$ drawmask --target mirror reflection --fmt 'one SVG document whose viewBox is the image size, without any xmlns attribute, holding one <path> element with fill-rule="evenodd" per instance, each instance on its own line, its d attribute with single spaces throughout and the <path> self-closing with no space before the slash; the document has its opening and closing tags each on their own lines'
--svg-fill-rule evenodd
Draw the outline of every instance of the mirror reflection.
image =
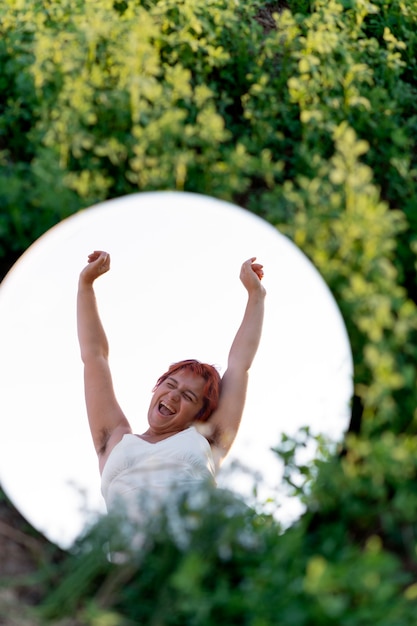
<svg viewBox="0 0 417 626">
<path fill-rule="evenodd" d="M 249 386 L 241 427 L 216 481 L 221 486 L 229 486 L 246 496 L 253 486 L 248 476 L 227 471 L 236 460 L 263 476 L 258 498 L 275 497 L 280 478 L 280 465 L 270 448 L 279 442 L 281 432 L 292 433 L 305 424 L 337 441 L 348 425 L 352 364 L 346 332 L 339 311 L 323 280 L 305 256 L 272 226 L 253 215 L 228 203 L 190 193 L 161 192 L 133 195 L 99 204 L 62 222 L 33 244 L 7 275 L 0 288 L 0 378 L 1 382 L 0 410 L 6 424 L 0 447 L 0 480 L 5 491 L 24 516 L 48 538 L 66 548 L 81 530 L 89 513 L 104 512 L 97 459 L 88 426 L 83 387 L 83 369 L 77 337 L 75 306 L 79 274 L 91 250 L 105 250 L 111 253 L 111 271 L 94 283 L 101 316 L 110 344 L 110 362 L 116 396 L 135 433 L 146 433 L 148 407 L 156 381 L 171 363 L 191 358 L 215 365 L 223 376 L 230 346 L 245 309 L 247 294 L 238 278 L 242 262 L 254 256 L 264 267 L 267 294 L 262 339 L 250 372 Z M 296 503 L 286 501 L 276 514 L 285 520 L 298 513 Z M 22 473 L 22 458 L 29 471 Z"/>
</svg>

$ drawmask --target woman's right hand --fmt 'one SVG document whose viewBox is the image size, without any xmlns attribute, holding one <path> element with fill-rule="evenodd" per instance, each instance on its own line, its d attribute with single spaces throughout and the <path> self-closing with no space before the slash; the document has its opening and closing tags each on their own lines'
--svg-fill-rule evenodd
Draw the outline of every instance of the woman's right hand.
<svg viewBox="0 0 417 626">
<path fill-rule="evenodd" d="M 80 279 L 85 283 L 91 284 L 99 277 L 105 273 L 110 270 L 110 256 L 107 252 L 103 251 L 95 251 L 88 256 L 88 264 L 82 271 L 80 275 Z"/>
</svg>

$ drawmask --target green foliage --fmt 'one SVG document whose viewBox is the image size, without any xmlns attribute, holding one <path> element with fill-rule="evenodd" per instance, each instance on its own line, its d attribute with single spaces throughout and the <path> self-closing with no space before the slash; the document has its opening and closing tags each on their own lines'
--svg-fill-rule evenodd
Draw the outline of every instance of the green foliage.
<svg viewBox="0 0 417 626">
<path fill-rule="evenodd" d="M 415 319 L 414 253 L 416 203 L 415 132 L 415 84 L 409 83 L 403 54 L 407 46 L 386 29 L 380 41 L 366 36 L 367 21 L 380 13 L 377 5 L 359 2 L 344 5 L 334 0 L 330 3 L 317 1 L 311 16 L 280 14 L 277 31 L 267 38 L 264 50 L 265 58 L 272 57 L 281 45 L 281 68 L 285 66 L 289 99 L 276 105 L 282 111 L 298 107 L 299 119 L 294 128 L 298 141 L 284 165 L 285 183 L 252 196 L 249 206 L 280 226 L 310 257 L 322 273 L 336 297 L 347 324 L 355 360 L 355 392 L 364 405 L 365 428 L 375 431 L 386 428 L 415 430 L 416 378 Z M 268 95 L 279 89 L 282 79 L 282 75 L 265 82 Z M 251 105 L 257 116 L 266 115 L 257 98 Z M 415 13 L 408 11 L 409 26 L 414 23 Z"/>
<path fill-rule="evenodd" d="M 319 438 L 316 459 L 308 465 L 299 462 L 296 451 L 310 442 L 307 429 L 294 439 L 286 437 L 276 449 L 285 466 L 284 477 L 292 493 L 303 501 L 307 510 L 300 522 L 283 531 L 273 519 L 215 498 L 202 509 L 185 509 L 164 525 L 149 529 L 146 548 L 121 565 L 108 562 L 101 524 L 77 544 L 61 566 L 46 573 L 46 586 L 53 589 L 43 604 L 42 619 L 52 621 L 71 614 L 81 625 L 178 624 L 245 624 L 249 626 L 318 624 L 399 626 L 415 623 L 417 592 L 416 464 L 417 250 L 417 0 L 294 0 L 276 14 L 276 28 L 264 32 L 255 18 L 263 3 L 234 0 L 78 0 L 46 1 L 4 0 L 0 14 L 0 256 L 16 254 L 57 221 L 97 201 L 141 190 L 176 189 L 203 193 L 237 202 L 279 227 L 309 256 L 326 280 L 342 311 L 353 347 L 355 396 L 363 408 L 362 428 L 335 448 Z"/>
<path fill-rule="evenodd" d="M 363 426 L 374 430 L 388 424 L 390 428 L 414 428 L 415 382 L 416 347 L 414 341 L 417 321 L 415 304 L 409 300 L 403 287 L 398 284 L 398 273 L 394 263 L 396 239 L 407 227 L 403 212 L 390 210 L 380 199 L 378 190 L 372 182 L 372 170 L 358 160 L 368 149 L 367 142 L 358 139 L 345 122 L 334 129 L 335 154 L 326 160 L 316 156 L 314 163 L 317 173 L 313 179 L 300 175 L 295 184 L 289 180 L 275 196 L 278 216 L 285 215 L 289 222 L 286 231 L 310 256 L 338 297 L 355 352 L 356 392 L 363 400 L 365 407 L 365 418 L 371 418 Z M 406 396 L 410 401 L 408 414 L 399 415 L 399 403 L 405 401 Z"/>
<path fill-rule="evenodd" d="M 241 96 L 247 89 L 249 69 L 260 41 L 261 29 L 254 27 L 253 6 L 241 7 L 232 0 L 214 0 L 210 3 L 188 0 L 181 3 L 129 3 L 114 10 L 112 2 L 79 2 L 67 0 L 59 3 L 34 2 L 28 11 L 20 12 L 11 1 L 1 10 L 2 62 L 4 80 L 11 84 L 6 108 L 0 123 L 0 132 L 4 139 L 4 174 L 0 184 L 0 199 L 9 216 L 2 229 L 7 242 L 17 234 L 22 248 L 27 245 L 27 237 L 33 232 L 34 208 L 51 207 L 42 224 L 44 228 L 54 221 L 52 207 L 56 207 L 55 221 L 76 209 L 104 199 L 139 190 L 172 188 L 209 193 L 227 198 L 246 191 L 252 171 L 262 172 L 265 163 L 270 170 L 268 154 L 248 154 L 243 145 L 235 141 L 243 127 Z M 29 195 L 20 187 L 23 167 L 28 179 Z M 20 223 L 14 213 L 24 214 L 25 223 Z M 20 139 L 16 146 L 12 139 L 17 130 Z M 49 197 L 44 192 L 44 183 L 49 185 Z"/>
<path fill-rule="evenodd" d="M 334 532 L 321 542 L 320 552 L 316 552 L 318 543 L 308 539 L 304 522 L 282 533 L 272 518 L 256 514 L 225 493 L 215 492 L 202 499 L 198 505 L 190 499 L 174 512 L 171 508 L 164 520 L 146 529 L 146 543 L 141 551 L 126 555 L 124 562 L 117 565 L 109 563 L 100 547 L 103 537 L 103 527 L 113 538 L 116 528 L 108 528 L 108 521 L 92 530 L 78 545 L 76 554 L 67 561 L 66 568 L 71 572 L 55 589 L 41 610 L 44 619 L 58 620 L 70 608 L 71 616 L 77 616 L 80 624 L 93 626 L 108 618 L 121 626 L 133 624 L 205 625 L 237 623 L 260 626 L 278 623 L 282 626 L 316 624 L 371 624 L 375 621 L 382 626 L 415 623 L 415 591 L 409 575 L 405 574 L 398 559 L 384 549 L 378 535 L 372 535 L 362 546 L 349 542 L 341 532 Z M 86 601 L 85 589 L 93 590 Z"/>
</svg>

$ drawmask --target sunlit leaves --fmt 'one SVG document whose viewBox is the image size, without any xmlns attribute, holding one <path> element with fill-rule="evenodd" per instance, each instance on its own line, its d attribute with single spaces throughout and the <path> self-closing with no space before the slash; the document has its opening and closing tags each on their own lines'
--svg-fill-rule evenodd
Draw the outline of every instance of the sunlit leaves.
<svg viewBox="0 0 417 626">
<path fill-rule="evenodd" d="M 55 611 L 77 613 L 82 623 L 96 625 L 134 623 L 207 625 L 240 623 L 252 626 L 329 624 L 415 625 L 416 573 L 417 388 L 416 381 L 417 339 L 416 283 L 417 225 L 417 0 L 289 0 L 290 9 L 276 14 L 276 28 L 264 33 L 255 19 L 256 3 L 233 0 L 32 0 L 4 0 L 0 9 L 0 252 L 22 251 L 32 240 L 62 218 L 94 202 L 136 191 L 173 188 L 195 191 L 233 200 L 265 217 L 298 244 L 319 269 L 336 298 L 347 325 L 354 358 L 355 392 L 363 407 L 362 432 L 341 442 L 340 456 L 316 438 L 317 454 L 311 465 L 300 462 L 296 450 L 309 445 L 306 428 L 294 439 L 285 437 L 277 451 L 285 465 L 284 480 L 309 509 L 302 522 L 284 532 L 271 520 L 248 511 L 225 518 L 225 506 L 192 513 L 192 527 L 181 547 L 190 512 L 174 538 L 160 533 L 140 567 L 113 568 L 101 551 L 100 572 L 81 550 L 60 576 L 65 579 L 51 599 Z M 95 547 L 87 542 L 86 555 Z"/>
</svg>

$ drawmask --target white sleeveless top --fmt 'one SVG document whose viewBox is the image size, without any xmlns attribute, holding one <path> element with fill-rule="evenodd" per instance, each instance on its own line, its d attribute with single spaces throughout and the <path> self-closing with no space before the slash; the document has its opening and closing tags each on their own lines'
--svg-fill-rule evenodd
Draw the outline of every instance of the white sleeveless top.
<svg viewBox="0 0 417 626">
<path fill-rule="evenodd" d="M 101 490 L 109 513 L 127 513 L 129 518 L 138 520 L 156 511 L 168 499 L 174 494 L 183 493 L 203 483 L 215 484 L 215 467 L 211 449 L 207 439 L 197 431 L 195 427 L 191 427 L 156 443 L 150 443 L 133 434 L 125 434 L 122 439 L 112 450 L 102 471 Z"/>
</svg>

